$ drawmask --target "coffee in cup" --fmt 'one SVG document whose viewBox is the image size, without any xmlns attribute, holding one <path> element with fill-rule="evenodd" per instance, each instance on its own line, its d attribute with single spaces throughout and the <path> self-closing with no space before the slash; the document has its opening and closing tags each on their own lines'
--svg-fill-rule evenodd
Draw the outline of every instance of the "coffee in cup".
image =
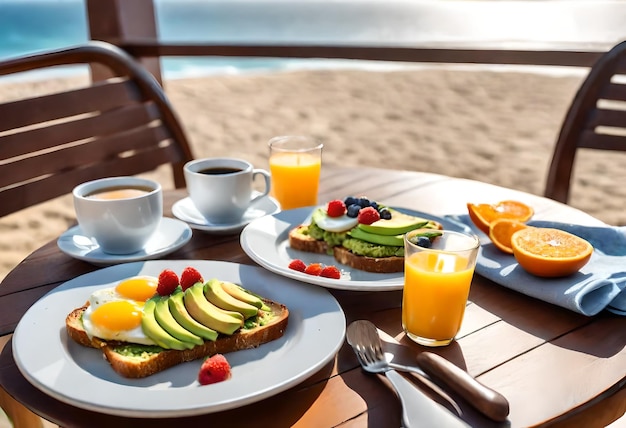
<svg viewBox="0 0 626 428">
<path fill-rule="evenodd" d="M 141 250 L 156 231 L 163 215 L 163 203 L 162 188 L 159 183 L 151 180 L 135 177 L 110 177 L 87 182 L 75 187 L 73 191 L 73 197 L 76 215 L 80 228 L 84 234 L 95 239 L 103 252 L 113 254 L 130 254 Z"/>
<path fill-rule="evenodd" d="M 184 167 L 184 173 L 189 194 L 192 201 L 200 213 L 209 221 L 216 224 L 231 224 L 239 222 L 247 210 L 258 201 L 267 196 L 270 190 L 270 175 L 266 170 L 254 168 L 252 164 L 244 160 L 232 158 L 205 158 L 188 162 Z M 264 180 L 264 190 L 253 198 L 254 181 L 257 176 L 262 176 Z"/>
</svg>

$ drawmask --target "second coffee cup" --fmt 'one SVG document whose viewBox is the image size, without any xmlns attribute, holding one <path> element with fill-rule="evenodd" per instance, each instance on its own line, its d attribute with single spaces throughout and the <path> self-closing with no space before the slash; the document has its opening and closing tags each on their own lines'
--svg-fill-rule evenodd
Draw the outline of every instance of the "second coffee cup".
<svg viewBox="0 0 626 428">
<path fill-rule="evenodd" d="M 240 221 L 247 209 L 262 198 L 267 196 L 270 190 L 270 175 L 266 170 L 254 168 L 252 164 L 244 160 L 232 158 L 207 158 L 190 161 L 184 167 L 184 173 L 189 194 L 191 199 L 198 210 L 208 221 L 218 224 L 232 224 Z M 255 177 L 261 175 L 264 179 L 264 190 L 259 194 L 253 197 L 254 183 Z"/>
</svg>

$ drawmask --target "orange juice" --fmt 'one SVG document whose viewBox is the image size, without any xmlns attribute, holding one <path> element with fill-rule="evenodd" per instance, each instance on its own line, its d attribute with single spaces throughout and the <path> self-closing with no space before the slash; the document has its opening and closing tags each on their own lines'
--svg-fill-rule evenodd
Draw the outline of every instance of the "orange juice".
<svg viewBox="0 0 626 428">
<path fill-rule="evenodd" d="M 460 329 L 468 297 L 474 269 L 473 264 L 469 263 L 467 258 L 453 253 L 424 251 L 415 253 L 405 258 L 405 281 L 403 295 L 402 320 L 403 327 L 410 337 L 430 340 L 434 346 L 447 344 L 453 339 Z"/>
<path fill-rule="evenodd" d="M 272 154 L 269 161 L 272 180 L 272 195 L 279 201 L 282 209 L 291 209 L 300 207 L 316 205 L 321 165 L 321 159 L 319 155 L 309 153 L 287 152 L 278 152 Z"/>
</svg>

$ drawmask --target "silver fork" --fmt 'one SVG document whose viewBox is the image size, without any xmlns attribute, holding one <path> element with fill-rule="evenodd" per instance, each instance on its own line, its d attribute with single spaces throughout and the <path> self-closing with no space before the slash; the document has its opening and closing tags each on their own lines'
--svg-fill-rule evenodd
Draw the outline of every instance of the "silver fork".
<svg viewBox="0 0 626 428">
<path fill-rule="evenodd" d="M 370 361 L 365 370 L 377 373 L 382 373 L 390 369 L 416 373 L 438 384 L 442 383 L 462 396 L 475 408 L 491 419 L 498 421 L 505 421 L 509 413 L 509 404 L 505 397 L 496 391 L 484 385 L 463 370 L 439 355 L 429 352 L 421 352 L 417 358 L 418 366 L 407 366 L 388 361 L 384 353 L 378 330 L 374 324 L 366 320 L 357 320 L 352 323 L 350 328 L 358 332 L 353 334 L 365 350 Z"/>
<path fill-rule="evenodd" d="M 352 323 L 347 330 L 347 341 L 352 347 L 363 369 L 371 373 L 384 373 L 394 388 L 400 400 L 402 407 L 402 419 L 404 428 L 421 426 L 428 427 L 434 426 L 439 427 L 469 427 L 463 421 L 452 414 L 439 404 L 432 400 L 420 391 L 417 387 L 388 366 L 381 351 L 377 350 L 367 339 L 367 334 L 358 324 Z"/>
</svg>

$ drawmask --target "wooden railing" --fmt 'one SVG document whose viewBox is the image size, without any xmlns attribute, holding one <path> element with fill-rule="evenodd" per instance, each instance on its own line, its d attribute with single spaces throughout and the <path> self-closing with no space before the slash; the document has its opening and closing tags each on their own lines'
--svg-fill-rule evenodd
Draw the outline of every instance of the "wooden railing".
<svg viewBox="0 0 626 428">
<path fill-rule="evenodd" d="M 159 42 L 153 0 L 86 0 L 91 39 L 110 42 L 122 48 L 138 59 L 161 81 L 161 74 L 159 58 L 175 56 L 202 57 L 214 56 L 229 57 L 319 58 L 409 62 L 418 63 L 488 64 L 591 67 L 601 55 L 612 47 L 602 43 L 588 43 L 581 49 L 580 45 L 562 43 L 554 44 L 528 43 L 519 49 L 511 49 L 504 45 L 451 42 L 409 46 L 387 45 L 325 45 L 303 44 L 276 45 L 260 44 L 217 44 L 190 42 L 186 43 Z"/>
</svg>

